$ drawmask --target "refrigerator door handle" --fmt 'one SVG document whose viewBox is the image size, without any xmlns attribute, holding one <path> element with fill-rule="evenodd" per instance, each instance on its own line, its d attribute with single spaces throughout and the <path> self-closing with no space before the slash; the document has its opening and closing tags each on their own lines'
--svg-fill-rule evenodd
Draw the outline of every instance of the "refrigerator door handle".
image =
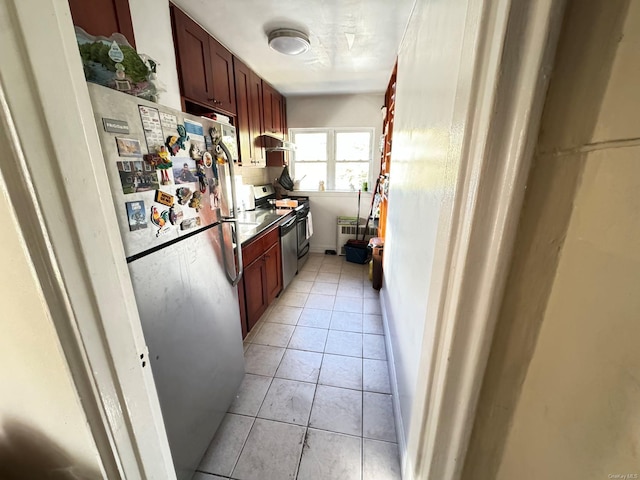
<svg viewBox="0 0 640 480">
<path fill-rule="evenodd" d="M 236 208 L 237 204 L 236 197 L 235 181 L 233 181 L 234 177 L 234 164 L 232 156 L 228 149 L 221 140 L 219 145 L 225 154 L 229 167 L 231 179 L 231 192 L 232 200 L 231 217 L 223 218 L 223 223 L 233 223 L 233 227 L 236 234 L 238 230 L 238 219 L 236 218 Z M 243 265 L 242 248 L 240 243 L 236 243 L 237 256 L 236 254 L 237 262 L 237 270 L 236 277 L 232 278 L 228 275 L 229 280 L 234 287 L 236 287 L 242 278 L 243 272 Z"/>
<path fill-rule="evenodd" d="M 236 247 L 237 253 L 236 257 L 237 265 L 237 269 L 236 278 L 231 278 L 227 271 L 227 276 L 233 287 L 237 286 L 241 279 L 243 274 L 243 264 L 242 249 L 241 244 L 236 242 Z M 233 224 L 233 227 L 236 238 L 238 238 L 237 234 L 238 228 L 238 219 L 230 217 L 222 218 L 222 223 L 229 223 Z"/>
</svg>

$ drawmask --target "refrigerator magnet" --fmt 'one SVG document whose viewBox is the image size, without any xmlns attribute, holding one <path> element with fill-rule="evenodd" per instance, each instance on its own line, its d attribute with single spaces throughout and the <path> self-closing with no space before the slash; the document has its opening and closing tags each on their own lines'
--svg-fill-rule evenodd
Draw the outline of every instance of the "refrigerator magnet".
<svg viewBox="0 0 640 480">
<path fill-rule="evenodd" d="M 140 141 L 136 139 L 116 137 L 116 143 L 119 155 L 123 157 L 141 157 L 142 155 Z"/>
<path fill-rule="evenodd" d="M 186 158 L 175 159 L 180 161 L 176 163 L 173 168 L 173 174 L 174 180 L 176 184 L 193 183 L 198 181 L 197 173 L 197 169 L 196 162 L 192 159 L 184 157 Z"/>
<path fill-rule="evenodd" d="M 180 146 L 178 142 L 179 138 L 180 137 L 174 136 L 169 136 L 167 139 L 165 144 L 169 152 L 172 156 L 176 156 L 180 149 Z"/>
<path fill-rule="evenodd" d="M 156 167 L 160 172 L 162 185 L 170 185 L 173 183 L 170 177 L 168 171 L 172 168 L 173 164 L 170 158 L 169 153 L 165 146 L 161 146 L 159 149 L 157 154 L 161 159 Z"/>
<path fill-rule="evenodd" d="M 205 167 L 210 168 L 211 168 L 213 164 L 213 160 L 212 155 L 208 152 L 204 152 L 202 156 Z"/>
<path fill-rule="evenodd" d="M 126 202 L 125 205 L 126 205 L 127 217 L 130 231 L 136 231 L 147 227 L 147 222 L 145 213 L 146 209 L 145 208 L 144 201 L 134 201 L 132 202 Z"/>
<path fill-rule="evenodd" d="M 190 218 L 182 221 L 180 225 L 180 230 L 185 230 L 193 228 L 201 225 L 201 219 L 198 217 L 193 217 L 195 218 Z"/>
<path fill-rule="evenodd" d="M 159 189 L 159 183 L 157 173 L 148 163 L 140 160 L 132 161 L 120 161 L 116 162 L 122 188 L 124 194 L 129 194 Z"/>
<path fill-rule="evenodd" d="M 189 153 L 191 158 L 195 160 L 199 160 L 202 159 L 203 155 L 203 150 L 194 142 L 191 143 L 190 151 Z"/>
<path fill-rule="evenodd" d="M 176 225 L 181 223 L 183 219 L 184 215 L 182 208 L 178 205 L 175 205 L 170 208 L 169 219 L 171 223 L 171 224 Z"/>
<path fill-rule="evenodd" d="M 191 197 L 191 199 L 189 202 L 189 207 L 193 208 L 198 212 L 202 206 L 201 202 L 202 198 L 202 196 L 201 192 L 197 191 L 195 191 Z"/>
<path fill-rule="evenodd" d="M 210 184 L 210 205 L 212 210 L 220 207 L 220 190 L 218 182 L 212 179 L 212 181 Z"/>
<path fill-rule="evenodd" d="M 176 190 L 176 193 L 178 197 L 178 203 L 185 206 L 190 199 L 193 193 L 189 188 L 185 187 L 181 187 Z"/>
<path fill-rule="evenodd" d="M 172 207 L 174 203 L 174 196 L 160 190 L 157 190 L 156 193 L 155 197 L 155 201 L 169 207 Z"/>
<path fill-rule="evenodd" d="M 161 212 L 153 205 L 151 208 L 151 222 L 159 228 L 155 236 L 159 236 L 169 231 L 170 224 L 169 219 L 169 210 L 165 210 Z"/>
<path fill-rule="evenodd" d="M 200 160 L 197 165 L 197 169 L 196 174 L 197 177 L 199 182 L 199 190 L 202 194 L 206 193 L 208 184 L 206 176 L 205 168 L 202 162 Z"/>
</svg>

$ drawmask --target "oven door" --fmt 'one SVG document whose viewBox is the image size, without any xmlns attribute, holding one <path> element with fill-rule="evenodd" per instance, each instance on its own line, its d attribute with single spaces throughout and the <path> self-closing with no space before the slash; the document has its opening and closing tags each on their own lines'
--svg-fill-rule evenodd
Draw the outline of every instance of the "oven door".
<svg viewBox="0 0 640 480">
<path fill-rule="evenodd" d="M 306 215 L 303 217 L 298 217 L 296 220 L 298 251 L 298 269 L 302 268 L 308 257 L 310 245 L 306 235 L 307 234 Z"/>
</svg>

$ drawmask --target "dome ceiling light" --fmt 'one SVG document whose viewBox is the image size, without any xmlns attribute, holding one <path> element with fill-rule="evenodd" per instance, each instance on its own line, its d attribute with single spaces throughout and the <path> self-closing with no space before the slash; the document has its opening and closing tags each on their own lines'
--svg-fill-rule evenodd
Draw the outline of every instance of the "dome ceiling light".
<svg viewBox="0 0 640 480">
<path fill-rule="evenodd" d="M 309 50 L 310 46 L 309 38 L 305 33 L 291 29 L 277 29 L 269 33 L 268 37 L 269 45 L 273 50 L 286 55 L 299 55 Z"/>
</svg>

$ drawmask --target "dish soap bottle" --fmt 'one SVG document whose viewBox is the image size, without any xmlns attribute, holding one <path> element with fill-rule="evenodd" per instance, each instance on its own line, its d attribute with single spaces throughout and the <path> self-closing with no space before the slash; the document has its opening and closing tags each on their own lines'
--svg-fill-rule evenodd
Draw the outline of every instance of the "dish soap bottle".
<svg viewBox="0 0 640 480">
<path fill-rule="evenodd" d="M 325 183 L 324 181 L 320 181 L 319 184 L 319 191 L 325 191 Z"/>
</svg>

